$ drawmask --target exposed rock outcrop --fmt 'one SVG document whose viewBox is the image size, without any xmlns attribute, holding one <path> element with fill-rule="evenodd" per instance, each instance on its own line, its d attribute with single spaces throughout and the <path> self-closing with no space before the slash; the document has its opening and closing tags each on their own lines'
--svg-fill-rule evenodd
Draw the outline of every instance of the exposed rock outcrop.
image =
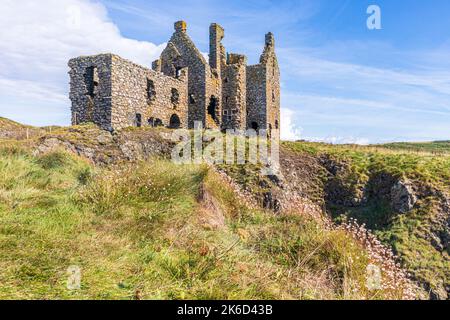
<svg viewBox="0 0 450 320">
<path fill-rule="evenodd" d="M 417 197 L 413 189 L 413 185 L 408 181 L 403 181 L 399 180 L 391 189 L 391 203 L 392 209 L 398 212 L 402 213 L 406 213 L 412 210 L 414 206 L 417 201 Z"/>
</svg>

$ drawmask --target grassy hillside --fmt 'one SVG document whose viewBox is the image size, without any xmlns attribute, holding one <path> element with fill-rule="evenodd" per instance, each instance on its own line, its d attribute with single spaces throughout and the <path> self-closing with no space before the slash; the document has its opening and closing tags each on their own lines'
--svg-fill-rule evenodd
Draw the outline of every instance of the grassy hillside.
<svg viewBox="0 0 450 320">
<path fill-rule="evenodd" d="M 53 151 L 38 155 L 18 143 L 4 142 L 0 144 L 0 281 L 0 299 L 302 299 L 399 299 L 411 296 L 411 288 L 391 258 L 380 258 L 379 246 L 371 240 L 361 241 L 362 232 L 343 228 L 333 228 L 306 216 L 283 213 L 278 214 L 247 206 L 238 193 L 213 169 L 202 166 L 178 166 L 163 160 L 123 163 L 99 168 L 84 159 L 62 151 Z M 370 262 L 381 265 L 383 274 L 383 288 L 371 291 L 366 288 L 366 269 Z M 74 265 L 81 267 L 81 290 L 67 290 L 68 267 Z"/>
<path fill-rule="evenodd" d="M 30 139 L 38 137 L 47 132 L 52 130 L 55 127 L 44 127 L 40 128 L 21 124 L 12 120 L 0 116 L 0 139 L 12 139 L 17 140 L 26 139 Z"/>
<path fill-rule="evenodd" d="M 376 147 L 338 146 L 310 143 L 285 143 L 284 147 L 295 152 L 299 156 L 310 155 L 320 160 L 324 168 L 319 190 L 324 190 L 323 200 L 329 214 L 338 222 L 354 218 L 368 226 L 386 244 L 390 245 L 402 259 L 404 265 L 433 297 L 446 297 L 450 289 L 450 250 L 448 242 L 450 232 L 448 223 L 450 212 L 449 204 L 450 186 L 450 155 L 444 154 L 437 156 L 428 152 L 437 148 L 445 148 L 447 143 L 440 143 L 419 145 L 401 144 L 390 145 L 383 148 Z M 417 197 L 417 201 L 412 209 L 404 214 L 393 209 L 390 203 L 391 188 L 397 181 L 406 181 L 411 184 Z M 413 146 L 421 152 L 404 152 Z"/>
</svg>

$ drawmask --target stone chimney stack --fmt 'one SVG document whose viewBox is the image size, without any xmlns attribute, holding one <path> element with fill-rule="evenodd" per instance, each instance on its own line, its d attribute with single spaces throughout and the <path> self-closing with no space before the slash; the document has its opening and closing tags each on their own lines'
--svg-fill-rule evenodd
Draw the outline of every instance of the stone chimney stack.
<svg viewBox="0 0 450 320">
<path fill-rule="evenodd" d="M 220 73 L 221 62 L 225 59 L 225 50 L 221 43 L 221 42 L 224 37 L 224 29 L 219 25 L 213 22 L 210 26 L 210 44 L 209 63 L 211 67 L 215 69 Z"/>
<path fill-rule="evenodd" d="M 273 33 L 270 32 L 265 35 L 265 45 L 268 47 L 275 47 L 275 39 Z"/>
<path fill-rule="evenodd" d="M 174 27 L 176 32 L 181 32 L 185 33 L 187 29 L 187 25 L 186 22 L 181 20 L 182 21 L 179 21 L 175 22 Z"/>
<path fill-rule="evenodd" d="M 275 39 L 273 33 L 270 32 L 265 35 L 265 44 L 263 52 L 260 58 L 260 64 L 264 64 L 268 63 L 271 58 L 275 57 Z"/>
</svg>

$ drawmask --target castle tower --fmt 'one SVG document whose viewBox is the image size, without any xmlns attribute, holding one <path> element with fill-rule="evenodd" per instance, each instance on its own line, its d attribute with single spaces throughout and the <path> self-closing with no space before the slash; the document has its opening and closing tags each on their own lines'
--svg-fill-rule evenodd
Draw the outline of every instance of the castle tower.
<svg viewBox="0 0 450 320">
<path fill-rule="evenodd" d="M 223 97 L 222 99 L 223 103 L 222 128 L 223 130 L 230 129 L 237 129 L 243 131 L 246 129 L 247 122 L 246 119 L 246 72 L 247 58 L 243 55 L 230 53 L 227 57 L 227 63 L 222 72 L 222 93 Z"/>
<path fill-rule="evenodd" d="M 263 52 L 260 58 L 260 64 L 249 66 L 247 68 L 247 127 L 258 130 L 263 128 L 269 132 L 274 129 L 279 130 L 280 126 L 280 73 L 277 59 L 275 51 L 275 42 L 274 35 L 270 32 L 265 35 L 265 44 Z"/>
</svg>

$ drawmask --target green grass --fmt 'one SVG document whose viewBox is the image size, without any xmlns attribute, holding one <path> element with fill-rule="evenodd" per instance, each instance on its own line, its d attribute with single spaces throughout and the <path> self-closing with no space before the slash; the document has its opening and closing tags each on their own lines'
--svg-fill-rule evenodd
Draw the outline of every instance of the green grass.
<svg viewBox="0 0 450 320">
<path fill-rule="evenodd" d="M 0 146 L 0 290 L 0 299 L 284 299 L 343 299 L 400 298 L 402 293 L 398 291 L 369 292 L 365 287 L 365 270 L 369 261 L 365 250 L 343 231 L 331 230 L 308 218 L 284 214 L 278 215 L 246 207 L 232 189 L 213 171 L 204 166 L 178 166 L 166 161 L 126 163 L 106 168 L 95 167 L 83 159 L 61 151 L 34 157 L 26 148 L 9 144 Z M 82 274 L 81 290 L 68 290 L 66 286 L 68 266 L 80 266 Z"/>
</svg>

